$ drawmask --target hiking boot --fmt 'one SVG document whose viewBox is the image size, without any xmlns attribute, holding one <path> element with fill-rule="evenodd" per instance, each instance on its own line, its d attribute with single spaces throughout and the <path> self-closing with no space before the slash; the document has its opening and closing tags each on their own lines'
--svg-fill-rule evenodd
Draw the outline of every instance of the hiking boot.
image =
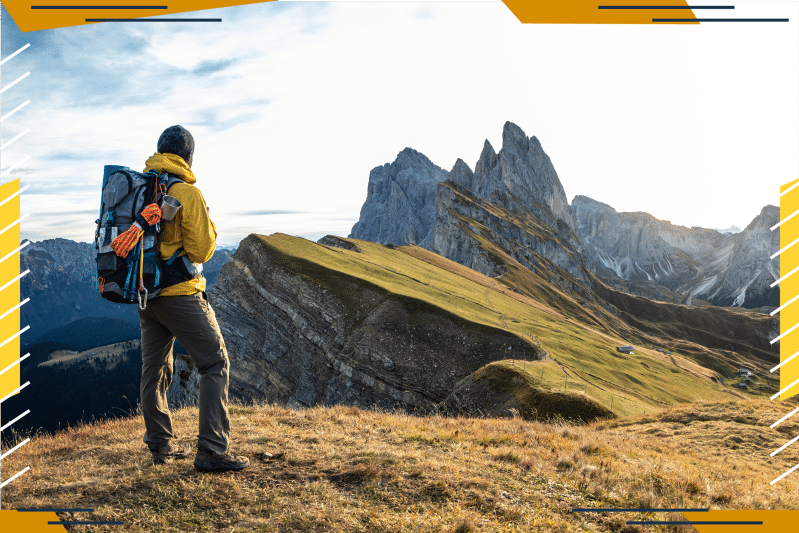
<svg viewBox="0 0 799 533">
<path fill-rule="evenodd" d="M 242 470 L 249 465 L 249 461 L 246 457 L 240 456 L 234 456 L 228 452 L 222 453 L 214 452 L 202 446 L 198 446 L 198 448 L 194 463 L 195 468 L 201 471 L 208 472 L 213 472 L 236 471 Z"/>
<path fill-rule="evenodd" d="M 149 446 L 152 456 L 153 464 L 158 465 L 172 463 L 174 459 L 182 459 L 188 457 L 190 450 L 188 446 L 184 446 L 176 443 L 171 443 L 163 445 L 151 445 Z"/>
</svg>

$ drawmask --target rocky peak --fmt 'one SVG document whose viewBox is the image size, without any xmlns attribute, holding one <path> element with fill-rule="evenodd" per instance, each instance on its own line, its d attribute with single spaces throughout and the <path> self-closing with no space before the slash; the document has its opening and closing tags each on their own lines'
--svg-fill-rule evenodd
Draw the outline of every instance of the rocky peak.
<svg viewBox="0 0 799 533">
<path fill-rule="evenodd" d="M 583 207 L 596 210 L 599 209 L 606 210 L 615 213 L 616 211 L 614 208 L 607 204 L 598 201 L 586 196 L 582 195 L 576 195 L 572 201 L 572 205 L 573 209 L 581 208 Z"/>
<path fill-rule="evenodd" d="M 766 227 L 771 232 L 770 228 L 776 224 L 779 220 L 780 212 L 779 207 L 772 205 L 768 205 L 763 207 L 759 215 L 755 217 L 743 231 L 746 232 L 756 230 L 754 229 Z"/>
<path fill-rule="evenodd" d="M 480 174 L 486 174 L 492 170 L 497 164 L 497 155 L 489 141 L 485 140 L 483 149 L 479 159 L 475 167 L 475 171 Z"/>
<path fill-rule="evenodd" d="M 469 167 L 460 157 L 455 164 L 446 179 L 455 183 L 461 186 L 471 190 L 474 174 Z M 480 164 L 478 160 L 478 169 Z"/>
<path fill-rule="evenodd" d="M 429 240 L 436 216 L 435 197 L 437 184 L 446 179 L 447 173 L 419 152 L 410 148 L 406 148 L 398 154 L 393 163 L 376 167 L 370 172 L 367 198 L 361 209 L 360 219 L 353 227 L 350 237 L 386 244 L 417 244 L 422 245 Z"/>
<path fill-rule="evenodd" d="M 476 167 L 470 190 L 475 195 L 516 214 L 531 213 L 553 227 L 557 226 L 559 220 L 566 224 L 573 233 L 577 235 L 577 221 L 570 207 L 563 188 L 552 163 L 536 137 L 528 138 L 520 127 L 510 122 L 506 122 L 503 129 L 503 147 L 494 158 L 491 144 L 486 141 L 483 151 Z"/>
</svg>

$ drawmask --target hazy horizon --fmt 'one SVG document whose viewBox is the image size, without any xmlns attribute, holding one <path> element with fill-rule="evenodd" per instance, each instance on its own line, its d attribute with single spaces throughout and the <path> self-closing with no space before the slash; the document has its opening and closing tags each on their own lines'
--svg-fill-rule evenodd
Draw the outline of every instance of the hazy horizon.
<svg viewBox="0 0 799 533">
<path fill-rule="evenodd" d="M 714 228 L 744 227 L 767 205 L 778 204 L 779 186 L 799 176 L 799 79 L 799 33 L 795 24 L 664 26 L 606 25 L 522 25 L 500 0 L 484 2 L 273 2 L 198 12 L 198 16 L 221 17 L 222 24 L 127 25 L 107 23 L 21 34 L 8 15 L 2 18 L 2 56 L 7 57 L 28 42 L 32 46 L 2 66 L 5 85 L 29 71 L 31 75 L 3 94 L 3 114 L 30 99 L 31 103 L 2 123 L 2 143 L 30 128 L 30 132 L 2 151 L 3 170 L 30 155 L 30 160 L 5 177 L 31 186 L 22 196 L 22 235 L 35 241 L 57 237 L 92 241 L 103 165 L 122 164 L 141 171 L 163 128 L 181 123 L 195 135 L 194 171 L 219 230 L 221 246 L 237 243 L 248 234 L 281 232 L 313 239 L 326 234 L 348 235 L 365 201 L 370 170 L 393 161 L 405 147 L 413 148 L 447 171 L 461 158 L 473 168 L 487 139 L 499 151 L 503 124 L 508 120 L 539 140 L 551 159 L 569 199 L 579 194 L 607 203 L 619 212 L 642 211 L 678 225 Z M 796 16 L 788 3 L 736 5 L 736 16 Z"/>
</svg>

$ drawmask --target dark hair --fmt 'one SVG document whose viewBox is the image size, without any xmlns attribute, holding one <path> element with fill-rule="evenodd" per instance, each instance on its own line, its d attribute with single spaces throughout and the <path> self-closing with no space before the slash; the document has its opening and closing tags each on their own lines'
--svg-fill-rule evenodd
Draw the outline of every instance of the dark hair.
<svg viewBox="0 0 799 533">
<path fill-rule="evenodd" d="M 168 127 L 159 138 L 157 145 L 157 152 L 162 153 L 170 153 L 180 156 L 191 168 L 194 148 L 194 139 L 188 130 L 179 125 Z"/>
</svg>

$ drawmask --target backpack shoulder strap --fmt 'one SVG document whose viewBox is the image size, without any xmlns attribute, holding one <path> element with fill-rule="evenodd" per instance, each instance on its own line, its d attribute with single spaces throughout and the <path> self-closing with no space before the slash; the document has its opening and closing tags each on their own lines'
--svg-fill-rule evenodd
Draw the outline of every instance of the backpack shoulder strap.
<svg viewBox="0 0 799 533">
<path fill-rule="evenodd" d="M 185 183 L 185 181 L 181 178 L 175 175 L 167 173 L 167 177 L 166 186 L 167 192 L 171 186 L 177 183 Z"/>
</svg>

